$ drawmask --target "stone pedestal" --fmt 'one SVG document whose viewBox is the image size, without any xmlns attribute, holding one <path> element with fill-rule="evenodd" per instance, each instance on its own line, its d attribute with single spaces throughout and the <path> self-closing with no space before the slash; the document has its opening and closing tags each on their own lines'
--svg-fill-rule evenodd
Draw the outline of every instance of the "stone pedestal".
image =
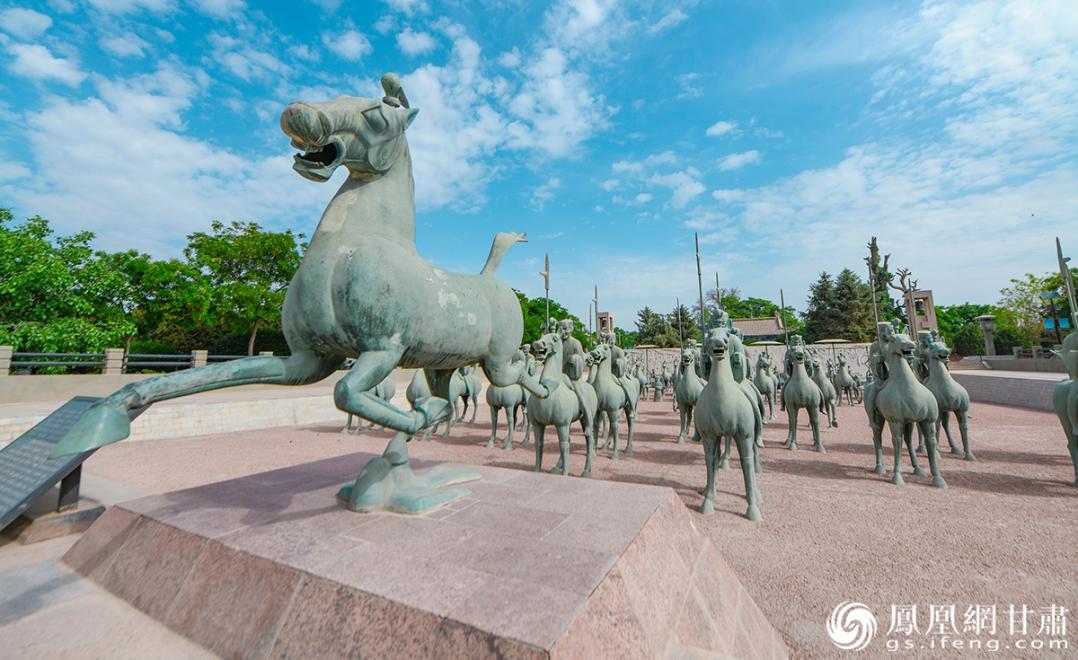
<svg viewBox="0 0 1078 660">
<path fill-rule="evenodd" d="M 714 546 L 694 525 L 696 517 L 669 488 L 558 477 L 496 468 L 479 468 L 484 479 L 468 484 L 474 494 L 424 515 L 358 514 L 340 508 L 334 495 L 373 455 L 357 454 L 128 502 L 111 508 L 64 557 L 66 564 L 184 636 L 224 657 L 506 657 L 551 658 L 720 656 L 786 658 L 785 645 Z"/>
</svg>

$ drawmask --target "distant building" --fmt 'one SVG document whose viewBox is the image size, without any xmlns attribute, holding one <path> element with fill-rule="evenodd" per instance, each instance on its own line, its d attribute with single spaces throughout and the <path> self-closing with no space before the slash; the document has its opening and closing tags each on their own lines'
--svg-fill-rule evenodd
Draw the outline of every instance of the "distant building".
<svg viewBox="0 0 1078 660">
<path fill-rule="evenodd" d="M 598 325 L 598 332 L 602 333 L 605 332 L 614 332 L 614 319 L 612 313 L 608 312 L 598 312 L 596 316 Z"/>
<path fill-rule="evenodd" d="M 748 340 L 774 340 L 784 336 L 784 329 L 779 311 L 777 309 L 773 316 L 763 317 L 738 318 L 732 319 L 734 327 L 741 331 L 744 338 Z"/>
</svg>

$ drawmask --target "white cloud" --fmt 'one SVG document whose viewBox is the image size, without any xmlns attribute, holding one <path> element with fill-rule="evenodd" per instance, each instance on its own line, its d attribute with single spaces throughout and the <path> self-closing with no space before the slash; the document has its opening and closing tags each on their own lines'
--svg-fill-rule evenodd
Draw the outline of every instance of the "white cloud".
<svg viewBox="0 0 1078 660">
<path fill-rule="evenodd" d="M 723 171 L 738 169 L 747 165 L 761 163 L 761 153 L 755 149 L 743 152 L 730 154 L 720 159 L 719 164 L 719 169 Z"/>
<path fill-rule="evenodd" d="M 103 50 L 119 57 L 143 57 L 150 44 L 134 33 L 128 32 L 123 34 L 102 39 L 99 44 Z"/>
<path fill-rule="evenodd" d="M 651 201 L 653 199 L 653 195 L 649 193 L 638 193 L 634 198 L 634 202 L 638 204 L 644 204 Z"/>
<path fill-rule="evenodd" d="M 192 3 L 199 12 L 218 19 L 223 19 L 237 16 L 241 14 L 246 7 L 245 0 L 192 0 Z"/>
<path fill-rule="evenodd" d="M 510 69 L 516 69 L 522 62 L 522 58 L 520 50 L 515 47 L 512 50 L 502 53 L 497 60 L 500 66 Z"/>
<path fill-rule="evenodd" d="M 676 26 L 686 20 L 689 16 L 684 11 L 675 8 L 666 14 L 658 21 L 648 28 L 649 33 L 658 33 Z"/>
<path fill-rule="evenodd" d="M 160 12 L 172 10 L 175 6 L 172 0 L 88 0 L 89 4 L 95 8 L 104 12 L 120 14 L 143 10 L 154 12 Z"/>
<path fill-rule="evenodd" d="M 732 121 L 718 121 L 706 130 L 706 135 L 708 136 L 717 137 L 728 134 L 736 130 L 737 126 L 737 123 Z"/>
<path fill-rule="evenodd" d="M 5 157 L 0 160 L 0 182 L 13 180 L 29 176 L 32 172 L 23 164 L 13 160 L 8 157 Z"/>
<path fill-rule="evenodd" d="M 669 174 L 651 176 L 649 182 L 653 184 L 669 188 L 673 191 L 670 203 L 674 208 L 682 208 L 707 189 L 690 171 L 680 171 Z"/>
<path fill-rule="evenodd" d="M 545 48 L 524 69 L 525 78 L 519 90 L 513 97 L 508 106 L 509 111 L 518 121 L 509 125 L 510 145 L 520 149 L 533 149 L 552 157 L 562 157 L 570 155 L 577 145 L 605 126 L 610 112 L 602 96 L 594 98 L 592 103 L 581 103 L 580 91 L 588 89 L 588 78 L 584 73 L 571 67 L 565 53 L 555 48 Z"/>
<path fill-rule="evenodd" d="M 408 15 L 427 12 L 429 9 L 426 0 L 386 0 L 386 4 L 390 6 L 390 8 Z"/>
<path fill-rule="evenodd" d="M 77 86 L 85 79 L 86 74 L 82 72 L 74 61 L 70 59 L 54 57 L 47 48 L 38 44 L 21 44 L 13 43 L 8 44 L 7 48 L 14 58 L 8 65 L 9 70 L 14 74 L 38 81 L 55 80 L 73 87 Z"/>
<path fill-rule="evenodd" d="M 409 27 L 397 35 L 397 43 L 401 50 L 407 55 L 413 57 L 425 54 L 431 52 L 436 47 L 436 43 L 432 36 L 426 32 L 415 32 Z"/>
<path fill-rule="evenodd" d="M 925 287 L 934 289 L 937 303 L 990 302 L 1011 276 L 1053 269 L 1051 236 L 1072 231 L 1078 200 L 1078 167 L 1073 148 L 1078 136 L 1078 16 L 1070 2 L 1041 2 L 1033 9 L 1025 2 L 972 3 L 926 2 L 918 21 L 897 37 L 898 43 L 917 44 L 900 63 L 884 66 L 873 79 L 881 88 L 869 107 L 883 125 L 898 113 L 942 119 L 942 129 L 909 135 L 882 133 L 873 141 L 850 147 L 836 164 L 798 173 L 761 187 L 715 191 L 712 196 L 735 218 L 746 243 L 778 247 L 769 263 L 782 262 L 784 280 L 810 282 L 821 268 L 859 267 L 870 228 L 897 265 L 909 266 Z M 761 264 L 744 270 L 747 278 L 764 271 Z M 779 239 L 795 232 L 799 240 L 790 246 Z M 868 222 L 863 232 L 849 231 Z"/>
<path fill-rule="evenodd" d="M 323 33 L 322 39 L 327 48 L 343 59 L 350 61 L 357 61 L 366 55 L 372 52 L 372 47 L 366 36 L 355 30 L 348 30 L 341 33 L 329 32 Z"/>
<path fill-rule="evenodd" d="M 679 88 L 678 99 L 689 99 L 698 98 L 703 95 L 703 88 L 699 86 L 698 82 L 701 78 L 700 73 L 690 72 L 675 76 L 675 81 Z"/>
<path fill-rule="evenodd" d="M 258 80 L 276 80 L 292 72 L 292 67 L 279 59 L 271 53 L 256 48 L 257 42 L 238 38 L 223 33 L 213 33 L 208 37 L 213 50 L 212 62 L 220 66 L 233 75 L 245 81 Z"/>
<path fill-rule="evenodd" d="M 601 185 L 601 186 L 604 191 L 610 192 L 616 189 L 619 185 L 619 181 L 615 179 L 605 180 Z"/>
<path fill-rule="evenodd" d="M 307 44 L 296 44 L 289 47 L 287 52 L 294 57 L 300 60 L 315 62 L 319 61 L 319 54 Z"/>
<path fill-rule="evenodd" d="M 54 97 L 41 109 L 26 115 L 28 147 L 37 163 L 32 180 L 0 186 L 0 195 L 14 200 L 18 206 L 50 218 L 61 232 L 93 228 L 103 249 L 141 249 L 156 254 L 172 254 L 188 232 L 205 229 L 214 219 L 255 219 L 306 228 L 314 226 L 326 201 L 333 193 L 333 185 L 319 186 L 294 175 L 284 139 L 279 153 L 254 158 L 229 151 L 219 145 L 185 137 L 176 131 L 184 124 L 182 114 L 205 92 L 207 80 L 196 72 L 164 68 L 150 75 L 102 83 L 99 95 L 79 102 Z M 132 218 L 138 218 L 139 231 L 132 231 Z"/>
<path fill-rule="evenodd" d="M 26 8 L 14 7 L 0 11 L 0 29 L 19 39 L 33 39 L 44 33 L 52 25 L 52 19 L 47 15 Z"/>
<path fill-rule="evenodd" d="M 397 25 L 397 20 L 395 16 L 391 14 L 387 14 L 380 17 L 374 24 L 374 28 L 379 34 L 386 35 L 393 31 Z"/>
<path fill-rule="evenodd" d="M 556 177 L 550 177 L 546 182 L 539 186 L 532 192 L 531 202 L 532 206 L 542 211 L 546 202 L 550 201 L 554 196 L 556 190 L 561 187 L 562 183 L 560 179 Z"/>
</svg>

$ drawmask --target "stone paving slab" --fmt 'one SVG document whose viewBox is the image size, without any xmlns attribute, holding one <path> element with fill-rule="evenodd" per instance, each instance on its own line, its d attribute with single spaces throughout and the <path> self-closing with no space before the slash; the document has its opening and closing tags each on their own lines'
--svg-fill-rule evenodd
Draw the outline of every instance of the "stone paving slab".
<svg viewBox="0 0 1078 660">
<path fill-rule="evenodd" d="M 670 488 L 566 478 L 479 466 L 483 479 L 469 484 L 473 494 L 426 515 L 358 514 L 340 508 L 334 494 L 372 455 L 352 454 L 127 502 L 111 508 L 64 557 L 65 564 L 178 633 L 222 656 L 309 657 L 321 648 L 342 656 L 427 657 L 686 657 L 696 654 L 738 657 L 786 657 L 785 645 L 713 544 L 698 529 L 674 492 Z"/>
</svg>

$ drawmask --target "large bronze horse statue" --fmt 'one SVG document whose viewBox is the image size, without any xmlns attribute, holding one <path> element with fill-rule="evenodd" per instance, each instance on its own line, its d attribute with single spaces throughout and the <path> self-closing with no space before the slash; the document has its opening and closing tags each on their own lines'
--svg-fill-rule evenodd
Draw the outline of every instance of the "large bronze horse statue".
<svg viewBox="0 0 1078 660">
<path fill-rule="evenodd" d="M 372 460 L 340 496 L 354 510 L 390 509 L 416 512 L 462 495 L 464 489 L 438 490 L 443 485 L 478 478 L 478 473 L 445 470 L 421 475 L 411 471 L 405 442 L 415 433 L 450 417 L 449 382 L 454 369 L 478 362 L 490 382 L 497 386 L 522 385 L 540 399 L 549 395 L 562 381 L 541 382 L 528 374 L 518 352 L 524 330 L 518 296 L 494 274 L 507 250 L 525 237 L 516 233 L 498 233 L 480 275 L 449 273 L 428 263 L 416 249 L 413 168 L 405 132 L 416 116 L 395 73 L 382 77 L 383 99 L 344 97 L 326 103 L 292 103 L 283 110 L 279 125 L 298 151 L 292 168 L 310 181 L 325 182 L 342 165 L 349 174 L 324 212 L 300 266 L 289 286 L 282 312 L 282 327 L 291 352 L 289 357 L 258 356 L 159 376 L 128 385 L 91 407 L 56 448 L 57 455 L 87 451 L 129 436 L 131 412 L 158 402 L 204 391 L 249 384 L 303 385 L 321 380 L 335 371 L 345 358 L 355 358 L 354 367 L 335 385 L 335 404 L 342 410 L 397 431 L 381 458 Z M 369 392 L 398 366 L 424 369 L 433 396 L 416 401 L 412 410 L 403 410 Z"/>
</svg>

